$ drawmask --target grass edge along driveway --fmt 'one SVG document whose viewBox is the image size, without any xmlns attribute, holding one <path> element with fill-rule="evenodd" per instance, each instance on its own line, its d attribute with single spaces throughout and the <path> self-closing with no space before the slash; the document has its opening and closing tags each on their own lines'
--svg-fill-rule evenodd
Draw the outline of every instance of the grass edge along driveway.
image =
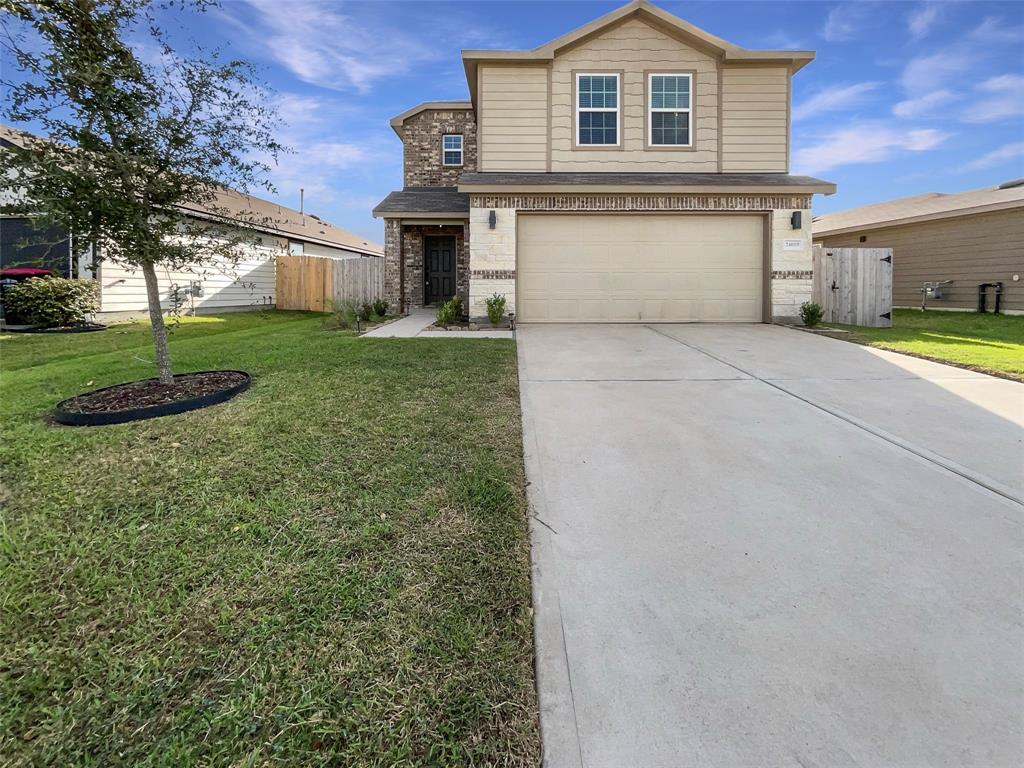
<svg viewBox="0 0 1024 768">
<path fill-rule="evenodd" d="M 894 309 L 892 328 L 871 328 L 833 324 L 826 326 L 844 329 L 850 332 L 851 340 L 874 347 L 891 350 L 1019 381 L 1024 381 L 1024 316 L 999 315 L 935 310 Z"/>
<path fill-rule="evenodd" d="M 534 685 L 527 528 L 514 342 L 489 340 L 368 340 L 324 329 L 322 316 L 270 311 L 185 320 L 171 335 L 177 371 L 238 367 L 254 374 L 253 388 L 229 403 L 182 415 L 111 427 L 69 428 L 48 425 L 44 414 L 60 399 L 96 387 L 153 375 L 147 326 L 126 324 L 95 335 L 0 337 L 2 524 L 0 528 L 0 754 L 5 765 L 271 765 L 279 766 L 536 765 L 539 753 Z"/>
</svg>

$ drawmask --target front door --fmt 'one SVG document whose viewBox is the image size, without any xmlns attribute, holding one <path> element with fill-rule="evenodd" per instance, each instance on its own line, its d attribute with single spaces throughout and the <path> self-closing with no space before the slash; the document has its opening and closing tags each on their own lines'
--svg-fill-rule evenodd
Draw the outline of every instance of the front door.
<svg viewBox="0 0 1024 768">
<path fill-rule="evenodd" d="M 427 236 L 424 244 L 425 256 L 425 304 L 431 304 L 443 303 L 455 295 L 456 265 L 456 249 L 454 236 Z"/>
</svg>

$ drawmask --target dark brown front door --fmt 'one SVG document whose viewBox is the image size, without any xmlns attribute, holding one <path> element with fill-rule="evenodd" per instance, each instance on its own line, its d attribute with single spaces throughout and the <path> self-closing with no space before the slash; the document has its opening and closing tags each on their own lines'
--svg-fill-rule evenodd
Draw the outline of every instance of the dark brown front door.
<svg viewBox="0 0 1024 768">
<path fill-rule="evenodd" d="M 425 254 L 425 303 L 429 304 L 442 303 L 455 295 L 456 270 L 456 249 L 454 236 L 427 236 L 424 244 Z"/>
</svg>

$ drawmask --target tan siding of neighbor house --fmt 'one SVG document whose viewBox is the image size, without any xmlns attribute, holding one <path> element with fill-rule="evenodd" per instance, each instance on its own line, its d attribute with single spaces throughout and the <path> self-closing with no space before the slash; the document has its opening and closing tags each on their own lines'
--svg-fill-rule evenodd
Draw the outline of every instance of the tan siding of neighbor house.
<svg viewBox="0 0 1024 768">
<path fill-rule="evenodd" d="M 548 141 L 548 71 L 546 66 L 496 66 L 480 67 L 479 139 L 479 163 L 482 171 L 545 171 L 547 166 Z"/>
<path fill-rule="evenodd" d="M 828 247 L 893 247 L 893 306 L 920 306 L 921 288 L 925 281 L 954 280 L 953 284 L 944 289 L 947 298 L 940 301 L 932 300 L 928 305 L 940 308 L 974 309 L 977 305 L 977 285 L 984 282 L 1003 281 L 1003 309 L 1024 312 L 1024 208 L 929 221 L 901 226 L 869 229 L 814 240 Z M 1013 274 L 1019 275 L 1021 280 L 1013 281 Z"/>
<path fill-rule="evenodd" d="M 789 70 L 784 67 L 755 67 L 745 66 L 722 68 L 722 172 L 786 172 L 788 167 L 789 103 Z"/>
<path fill-rule="evenodd" d="M 584 171 L 718 172 L 718 66 L 714 58 L 637 19 L 631 19 L 554 57 L 551 74 L 551 171 Z M 693 97 L 693 149 L 687 151 L 646 149 L 646 73 L 694 72 Z M 575 114 L 574 95 L 574 73 L 602 73 L 621 72 L 620 148 L 574 149 Z"/>
</svg>

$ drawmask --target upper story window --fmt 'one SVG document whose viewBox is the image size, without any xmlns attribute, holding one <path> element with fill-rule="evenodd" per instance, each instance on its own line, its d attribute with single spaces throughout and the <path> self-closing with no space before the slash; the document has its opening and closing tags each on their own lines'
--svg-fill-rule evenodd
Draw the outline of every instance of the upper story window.
<svg viewBox="0 0 1024 768">
<path fill-rule="evenodd" d="M 442 138 L 442 162 L 444 166 L 463 166 L 463 135 L 444 135 Z"/>
<path fill-rule="evenodd" d="M 691 147 L 692 123 L 691 98 L 692 90 L 692 74 L 649 74 L 648 79 L 648 144 L 653 147 Z"/>
<path fill-rule="evenodd" d="M 619 75 L 614 73 L 608 74 L 576 74 L 576 102 L 577 146 L 619 146 Z"/>
</svg>

